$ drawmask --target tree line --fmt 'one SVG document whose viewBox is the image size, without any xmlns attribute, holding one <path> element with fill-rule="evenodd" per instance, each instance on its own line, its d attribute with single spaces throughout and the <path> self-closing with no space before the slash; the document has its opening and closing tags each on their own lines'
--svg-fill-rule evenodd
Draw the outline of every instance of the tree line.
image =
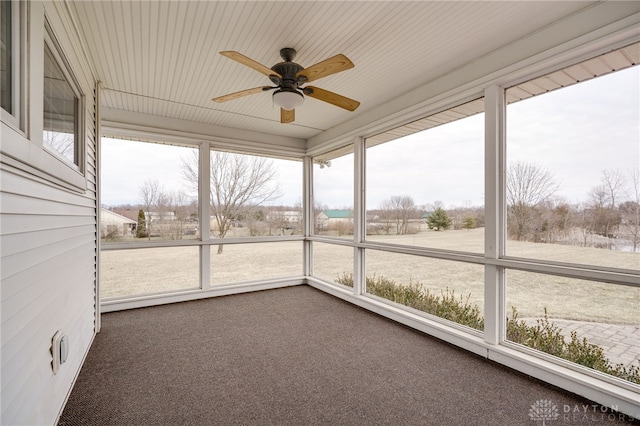
<svg viewBox="0 0 640 426">
<path fill-rule="evenodd" d="M 630 251 L 637 252 L 640 244 L 640 172 L 637 168 L 624 172 L 617 170 L 602 170 L 599 183 L 588 191 L 585 202 L 572 204 L 557 195 L 560 187 L 554 175 L 536 164 L 525 162 L 515 162 L 508 167 L 506 175 L 507 235 L 512 240 L 613 248 L 616 241 L 629 246 Z M 443 203 L 439 201 L 423 206 L 418 206 L 410 195 L 398 195 L 382 201 L 378 209 L 367 212 L 368 233 L 392 233 L 401 235 L 419 232 L 421 222 L 425 222 L 429 229 L 436 231 L 451 229 L 470 229 L 484 226 L 484 209 L 480 207 L 455 207 L 445 210 Z"/>
<path fill-rule="evenodd" d="M 509 165 L 506 176 L 507 232 L 509 238 L 522 241 L 554 243 L 611 248 L 612 239 L 626 240 L 634 252 L 640 243 L 640 173 L 637 168 L 626 173 L 616 170 L 602 170 L 600 182 L 589 191 L 586 202 L 572 205 L 557 195 L 560 186 L 553 175 L 540 166 L 525 162 L 516 162 Z M 247 227 L 249 235 L 271 235 L 276 229 L 284 233 L 295 221 L 286 212 L 296 211 L 301 214 L 301 206 L 265 208 L 265 204 L 271 203 L 282 195 L 273 162 L 266 158 L 215 151 L 211 153 L 210 171 L 210 210 L 213 221 L 211 228 L 217 238 L 224 238 L 233 226 Z M 471 229 L 484 226 L 484 210 L 482 206 L 454 207 L 446 209 L 441 200 L 419 207 L 410 195 L 394 195 L 380 203 L 379 208 L 367 211 L 367 232 L 402 235 L 420 232 L 422 222 L 433 231 L 452 229 Z M 186 192 L 198 193 L 198 157 L 196 152 L 182 159 L 181 167 L 186 190 L 165 191 L 157 180 L 146 180 L 139 189 L 140 209 L 146 212 L 154 212 L 155 218 L 139 216 L 136 237 L 149 239 L 155 234 L 162 233 L 173 239 L 181 239 L 188 222 L 198 221 L 197 201 Z M 320 206 L 313 206 L 316 216 L 321 210 Z M 219 245 L 217 253 L 222 253 L 223 245 Z"/>
<path fill-rule="evenodd" d="M 557 195 L 559 186 L 555 177 L 548 171 L 532 163 L 517 162 L 509 166 L 507 173 L 507 229 L 509 237 L 516 240 L 612 248 L 615 240 L 622 240 L 628 243 L 632 251 L 637 251 L 640 243 L 640 172 L 637 168 L 624 172 L 617 170 L 602 170 L 599 183 L 590 189 L 584 202 L 573 205 Z"/>
</svg>

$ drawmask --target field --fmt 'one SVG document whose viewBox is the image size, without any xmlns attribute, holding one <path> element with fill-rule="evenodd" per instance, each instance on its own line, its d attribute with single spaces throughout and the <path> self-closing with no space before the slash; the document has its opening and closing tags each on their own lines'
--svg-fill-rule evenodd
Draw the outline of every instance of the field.
<svg viewBox="0 0 640 426">
<path fill-rule="evenodd" d="M 546 308 L 550 318 L 556 318 L 640 325 L 640 288 L 543 275 L 509 270 L 507 274 L 506 308 L 516 307 L 521 317 L 542 317 Z M 105 298 L 193 288 L 199 286 L 198 246 L 108 251 L 101 252 L 101 297 Z M 483 267 L 479 265 L 377 251 L 366 250 L 367 275 L 382 275 L 399 283 L 407 284 L 419 282 L 430 291 L 439 294 L 447 289 L 483 308 Z M 302 244 L 298 242 L 225 245 L 223 254 L 216 255 L 216 245 L 211 248 L 211 286 L 254 280 L 302 275 Z M 508 255 L 607 266 L 636 270 L 640 269 L 640 254 L 599 249 L 509 241 L 507 247 Z M 373 236 L 371 240 L 480 253 L 483 248 L 483 228 L 467 231 L 423 232 L 406 236 Z M 314 246 L 314 275 L 334 281 L 339 275 L 352 273 L 353 248 L 317 242 Z"/>
</svg>

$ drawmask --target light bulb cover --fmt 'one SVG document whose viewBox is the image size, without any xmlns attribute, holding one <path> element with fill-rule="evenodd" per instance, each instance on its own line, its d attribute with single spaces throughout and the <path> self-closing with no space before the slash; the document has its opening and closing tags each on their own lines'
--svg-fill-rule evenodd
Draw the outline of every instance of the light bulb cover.
<svg viewBox="0 0 640 426">
<path fill-rule="evenodd" d="M 273 93 L 273 102 L 278 106 L 285 110 L 292 110 L 299 106 L 303 104 L 304 100 L 304 96 L 300 92 L 293 90 L 280 89 Z"/>
</svg>

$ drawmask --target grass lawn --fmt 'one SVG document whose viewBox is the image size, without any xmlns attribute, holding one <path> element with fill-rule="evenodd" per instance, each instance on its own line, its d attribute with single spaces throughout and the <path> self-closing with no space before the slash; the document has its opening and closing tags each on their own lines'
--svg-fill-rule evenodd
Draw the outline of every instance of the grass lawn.
<svg viewBox="0 0 640 426">
<path fill-rule="evenodd" d="M 516 307 L 521 317 L 543 317 L 545 307 L 550 318 L 557 318 L 640 325 L 640 288 L 615 285 L 514 271 L 507 271 L 507 308 Z M 193 288 L 197 288 L 199 280 L 198 247 L 177 247 L 172 248 L 105 251 L 101 252 L 101 297 L 105 298 Z M 370 250 L 366 250 L 367 275 L 382 275 L 399 283 L 419 282 L 436 294 L 449 289 L 483 308 L 483 267 L 478 265 Z M 226 245 L 222 255 L 215 254 L 217 246 L 211 246 L 211 286 L 242 281 L 302 275 L 302 244 L 297 242 Z M 640 254 L 588 248 L 509 241 L 507 245 L 508 254 L 514 256 L 608 266 L 636 270 L 640 269 Z M 424 231 L 414 235 L 400 236 L 368 236 L 373 241 L 482 253 L 484 245 L 484 229 L 435 232 Z M 314 274 L 330 281 L 345 273 L 352 273 L 353 261 L 353 248 L 317 242 L 314 246 Z"/>
</svg>

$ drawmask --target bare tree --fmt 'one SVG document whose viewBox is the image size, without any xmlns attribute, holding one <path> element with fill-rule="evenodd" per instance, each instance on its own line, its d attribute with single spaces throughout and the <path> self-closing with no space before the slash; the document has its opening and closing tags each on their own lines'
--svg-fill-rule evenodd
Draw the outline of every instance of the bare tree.
<svg viewBox="0 0 640 426">
<path fill-rule="evenodd" d="M 210 202 L 211 214 L 215 217 L 218 238 L 224 238 L 235 220 L 242 216 L 244 210 L 250 206 L 258 206 L 281 196 L 281 190 L 276 180 L 277 172 L 272 161 L 264 157 L 257 157 L 224 152 L 212 151 L 210 165 Z M 193 186 L 197 189 L 198 179 L 198 154 L 194 152 L 192 156 L 183 158 L 182 165 L 183 177 Z M 218 254 L 223 253 L 223 246 L 221 243 L 218 247 Z"/>
<path fill-rule="evenodd" d="M 70 133 L 64 133 L 55 131 L 45 130 L 43 133 L 43 143 L 47 146 L 72 162 L 75 162 L 74 141 L 74 135 Z"/>
<path fill-rule="evenodd" d="M 419 219 L 419 213 L 416 205 L 412 197 L 407 195 L 403 196 L 393 196 L 388 199 L 383 201 L 380 206 L 380 216 L 384 223 L 394 223 L 396 228 L 396 235 L 404 235 L 409 233 L 409 224 L 411 220 Z"/>
<path fill-rule="evenodd" d="M 601 182 L 603 187 L 609 204 L 608 207 L 614 209 L 618 204 L 620 197 L 624 195 L 626 183 L 626 178 L 619 170 L 604 170 L 602 173 Z"/>
<path fill-rule="evenodd" d="M 440 208 L 440 209 L 444 209 L 445 206 L 443 201 L 437 200 L 435 202 L 429 203 L 425 206 L 426 210 L 433 212 L 434 211 Z"/>
<path fill-rule="evenodd" d="M 139 190 L 139 194 L 147 216 L 146 222 L 148 238 L 150 241 L 151 238 L 153 222 L 151 216 L 151 211 L 157 206 L 159 201 L 163 198 L 162 191 L 162 187 L 157 180 L 145 180 Z"/>
<path fill-rule="evenodd" d="M 537 227 L 533 219 L 539 212 L 537 208 L 551 199 L 559 187 L 551 173 L 541 167 L 531 163 L 521 162 L 515 162 L 509 166 L 507 171 L 506 194 L 509 216 L 508 228 L 511 234 L 515 235 L 517 240 L 523 239 Z"/>
<path fill-rule="evenodd" d="M 629 193 L 631 200 L 623 203 L 619 206 L 622 217 L 622 225 L 625 236 L 631 239 L 633 252 L 636 252 L 640 243 L 640 168 L 635 168 L 628 171 L 629 177 L 630 189 Z"/>
<path fill-rule="evenodd" d="M 614 232 L 621 222 L 621 217 L 620 213 L 616 208 L 625 191 L 626 179 L 618 170 L 604 170 L 602 173 L 600 184 L 592 188 L 589 194 L 591 219 L 593 223 L 593 229 L 595 233 L 609 238 L 613 236 Z"/>
<path fill-rule="evenodd" d="M 192 203 L 187 193 L 181 189 L 176 191 L 172 191 L 166 195 L 167 203 L 167 213 L 173 213 L 173 217 L 170 218 L 167 230 L 171 239 L 182 239 L 184 232 L 185 226 L 192 212 L 197 214 L 197 211 L 192 211 Z"/>
</svg>

